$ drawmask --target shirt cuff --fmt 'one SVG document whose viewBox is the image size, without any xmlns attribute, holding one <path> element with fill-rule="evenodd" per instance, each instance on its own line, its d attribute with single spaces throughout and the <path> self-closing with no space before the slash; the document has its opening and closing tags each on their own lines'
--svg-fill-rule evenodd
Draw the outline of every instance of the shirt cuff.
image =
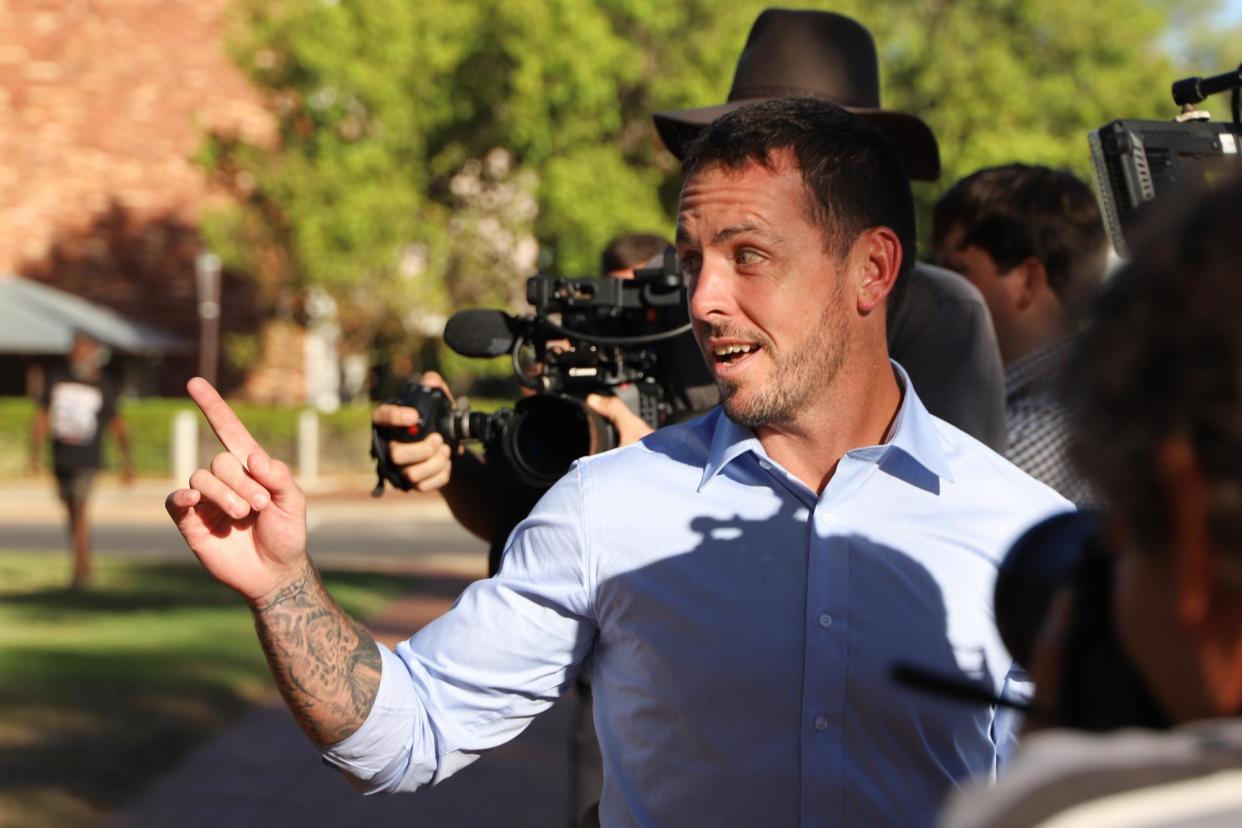
<svg viewBox="0 0 1242 828">
<path fill-rule="evenodd" d="M 362 726 L 350 736 L 323 752 L 323 759 L 356 779 L 362 789 L 368 792 L 415 789 L 430 780 L 435 766 L 418 768 L 409 773 L 416 735 L 427 729 L 425 711 L 417 696 L 406 665 L 399 657 L 382 644 L 376 643 L 382 662 L 381 679 L 374 704 Z"/>
</svg>

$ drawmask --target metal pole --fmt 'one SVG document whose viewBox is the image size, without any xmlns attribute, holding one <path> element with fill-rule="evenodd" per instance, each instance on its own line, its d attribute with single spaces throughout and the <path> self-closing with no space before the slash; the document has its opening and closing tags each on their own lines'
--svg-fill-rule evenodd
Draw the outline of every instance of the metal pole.
<svg viewBox="0 0 1242 828">
<path fill-rule="evenodd" d="M 298 420 L 298 444 L 297 448 L 298 460 L 298 480 L 303 487 L 311 487 L 317 482 L 319 469 L 319 420 L 317 412 L 312 409 L 305 409 L 300 412 Z"/>
<path fill-rule="evenodd" d="M 216 254 L 204 251 L 197 256 L 195 262 L 198 307 L 198 314 L 200 323 L 199 374 L 214 385 L 217 378 L 219 333 L 221 260 Z"/>
<path fill-rule="evenodd" d="M 174 414 L 172 425 L 172 438 L 170 442 L 173 485 L 179 487 L 186 486 L 190 477 L 198 465 L 198 415 L 188 410 L 182 410 Z"/>
</svg>

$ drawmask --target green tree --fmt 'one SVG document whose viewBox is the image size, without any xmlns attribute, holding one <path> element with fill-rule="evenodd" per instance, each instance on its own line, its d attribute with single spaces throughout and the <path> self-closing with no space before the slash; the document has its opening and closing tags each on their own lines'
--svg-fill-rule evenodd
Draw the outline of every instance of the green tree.
<svg viewBox="0 0 1242 828">
<path fill-rule="evenodd" d="M 622 230 L 670 231 L 677 184 L 676 161 L 660 148 L 649 118 L 653 111 L 723 102 L 750 23 L 766 3 L 693 0 L 675 4 L 639 0 L 238 0 L 232 45 L 237 60 L 268 98 L 280 124 L 276 144 L 261 148 L 214 135 L 203 149 L 203 163 L 237 198 L 238 206 L 210 217 L 205 230 L 232 267 L 255 275 L 274 307 L 293 308 L 308 285 L 329 289 L 341 307 L 343 329 L 357 351 L 377 340 L 402 348 L 432 333 L 454 306 L 520 301 L 513 289 L 538 244 L 538 265 L 553 272 L 589 274 L 606 239 Z M 951 0 L 893 0 L 885 5 L 844 0 L 815 4 L 854 16 L 872 30 L 880 47 L 885 104 L 924 116 L 940 139 L 945 172 L 941 182 L 918 190 L 924 205 L 949 182 L 981 165 L 1019 159 L 1088 169 L 1086 132 L 1116 117 L 1169 117 L 1168 84 L 1175 74 L 1164 37 L 1174 0 Z"/>
<path fill-rule="evenodd" d="M 1169 0 L 1103 0 L 1088 4 L 1070 0 L 989 2 L 982 0 L 920 3 L 916 13 L 874 23 L 886 70 L 886 100 L 903 109 L 919 113 L 931 126 L 940 143 L 943 167 L 940 181 L 915 187 L 924 218 L 935 199 L 948 185 L 979 167 L 1015 161 L 1066 167 L 1091 181 L 1087 133 L 1117 118 L 1170 118 L 1175 113 L 1168 91 L 1174 73 L 1163 38 L 1167 25 Z M 923 239 L 931 222 L 921 221 Z"/>
</svg>

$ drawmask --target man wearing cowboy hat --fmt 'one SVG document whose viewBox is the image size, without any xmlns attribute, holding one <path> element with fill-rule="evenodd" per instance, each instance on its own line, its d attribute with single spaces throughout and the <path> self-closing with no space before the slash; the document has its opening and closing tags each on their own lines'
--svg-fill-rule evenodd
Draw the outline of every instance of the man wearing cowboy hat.
<svg viewBox="0 0 1242 828">
<path fill-rule="evenodd" d="M 937 142 L 929 127 L 916 116 L 883 109 L 880 104 L 878 59 L 874 42 L 866 27 L 838 13 L 769 8 L 757 17 L 739 60 L 726 104 L 654 114 L 657 131 L 667 148 L 681 160 L 689 142 L 717 117 L 747 103 L 782 97 L 814 97 L 839 105 L 875 125 L 894 147 L 910 180 L 935 180 L 941 173 Z M 999 451 L 1005 448 L 1004 373 L 990 317 L 981 293 L 957 274 L 918 262 L 891 299 L 887 333 L 890 354 L 906 369 L 928 410 Z"/>
</svg>

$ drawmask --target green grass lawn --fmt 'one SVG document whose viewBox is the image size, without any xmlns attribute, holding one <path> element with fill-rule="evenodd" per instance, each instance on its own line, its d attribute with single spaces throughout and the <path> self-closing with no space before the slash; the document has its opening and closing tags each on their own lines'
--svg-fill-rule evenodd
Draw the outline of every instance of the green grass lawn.
<svg viewBox="0 0 1242 828">
<path fill-rule="evenodd" d="M 62 588 L 69 574 L 66 556 L 0 551 L 0 826 L 35 825 L 59 828 L 96 825 L 206 737 L 235 719 L 248 705 L 275 693 L 248 613 L 238 597 L 193 565 L 155 564 L 96 558 L 97 580 L 90 591 L 79 593 Z M 389 574 L 328 571 L 323 576 L 331 592 L 346 609 L 362 619 L 372 615 L 413 585 L 411 580 Z"/>
</svg>

